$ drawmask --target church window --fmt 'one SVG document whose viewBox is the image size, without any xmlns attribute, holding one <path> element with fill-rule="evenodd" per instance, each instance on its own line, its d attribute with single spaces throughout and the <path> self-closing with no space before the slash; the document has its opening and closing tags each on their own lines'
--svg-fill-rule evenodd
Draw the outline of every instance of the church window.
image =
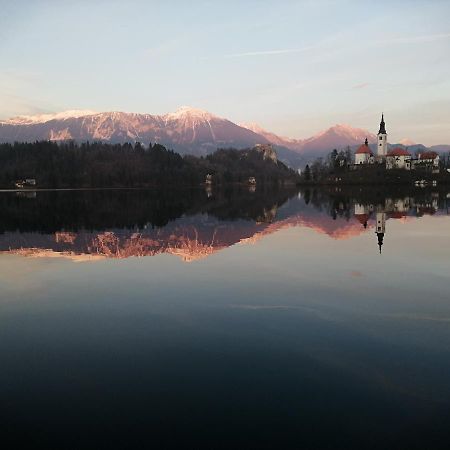
<svg viewBox="0 0 450 450">
<path fill-rule="evenodd" d="M 383 138 L 381 135 L 379 138 L 380 142 Z"/>
</svg>

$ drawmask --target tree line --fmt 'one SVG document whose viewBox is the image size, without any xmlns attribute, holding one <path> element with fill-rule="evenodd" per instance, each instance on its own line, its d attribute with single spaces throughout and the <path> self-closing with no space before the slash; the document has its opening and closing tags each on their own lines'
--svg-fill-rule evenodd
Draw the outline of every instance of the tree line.
<svg viewBox="0 0 450 450">
<path fill-rule="evenodd" d="M 17 180 L 35 179 L 38 188 L 135 187 L 166 186 L 196 186 L 204 182 L 207 174 L 212 174 L 213 184 L 236 183 L 244 183 L 251 177 L 255 177 L 258 184 L 297 182 L 297 174 L 282 163 L 266 159 L 255 149 L 240 150 L 232 149 L 222 149 L 205 157 L 183 156 L 158 144 L 151 144 L 147 147 L 139 143 L 134 144 L 112 144 L 99 142 L 89 143 L 39 141 L 31 143 L 0 144 L 0 188 L 12 188 Z"/>
<path fill-rule="evenodd" d="M 331 174 L 339 173 L 341 174 L 348 171 L 350 166 L 353 162 L 353 155 L 349 146 L 344 150 L 333 149 L 325 158 L 321 157 L 317 158 L 311 165 L 307 164 L 303 172 L 303 180 L 309 182 L 311 181 L 316 182 L 322 180 Z"/>
</svg>

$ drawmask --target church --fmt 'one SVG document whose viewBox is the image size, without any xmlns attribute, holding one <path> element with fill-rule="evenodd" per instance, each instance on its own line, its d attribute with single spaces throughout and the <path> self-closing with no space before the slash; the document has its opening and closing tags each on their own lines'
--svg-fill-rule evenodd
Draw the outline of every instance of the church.
<svg viewBox="0 0 450 450">
<path fill-rule="evenodd" d="M 382 114 L 379 130 L 377 134 L 377 153 L 375 156 L 370 148 L 366 137 L 364 144 L 363 144 L 356 150 L 354 164 L 355 168 L 361 165 L 374 164 L 383 164 L 387 170 L 396 169 L 411 170 L 419 167 L 432 170 L 433 174 L 439 172 L 439 154 L 431 151 L 417 154 L 417 158 L 413 158 L 410 152 L 406 149 L 399 147 L 389 150 L 388 147 L 386 127 L 384 119 L 384 114 Z"/>
</svg>

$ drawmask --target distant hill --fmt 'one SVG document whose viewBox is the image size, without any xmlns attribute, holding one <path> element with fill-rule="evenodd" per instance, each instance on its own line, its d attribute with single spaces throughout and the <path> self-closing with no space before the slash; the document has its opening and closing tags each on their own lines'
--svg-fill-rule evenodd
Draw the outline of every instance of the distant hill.
<svg viewBox="0 0 450 450">
<path fill-rule="evenodd" d="M 434 145 L 430 147 L 429 148 L 435 151 L 442 153 L 446 152 L 450 152 L 450 145 L 442 144 L 440 145 Z"/>
<path fill-rule="evenodd" d="M 335 148 L 340 149 L 348 146 L 361 145 L 367 137 L 369 143 L 376 143 L 376 136 L 366 130 L 352 127 L 344 124 L 338 124 L 303 141 L 302 152 L 306 154 L 328 152 Z"/>
<path fill-rule="evenodd" d="M 286 137 L 282 137 L 266 130 L 261 127 L 257 124 L 253 123 L 243 123 L 239 125 L 263 137 L 271 143 L 275 145 L 299 152 L 302 150 L 302 140 L 292 139 Z"/>
<path fill-rule="evenodd" d="M 376 136 L 368 131 L 343 124 L 337 124 L 309 138 L 303 140 L 281 137 L 275 134 L 265 130 L 256 124 L 243 124 L 241 125 L 262 136 L 270 142 L 275 145 L 292 150 L 304 156 L 320 156 L 329 152 L 335 148 L 339 149 L 349 146 L 361 145 L 367 137 L 369 143 L 376 143 Z"/>
</svg>

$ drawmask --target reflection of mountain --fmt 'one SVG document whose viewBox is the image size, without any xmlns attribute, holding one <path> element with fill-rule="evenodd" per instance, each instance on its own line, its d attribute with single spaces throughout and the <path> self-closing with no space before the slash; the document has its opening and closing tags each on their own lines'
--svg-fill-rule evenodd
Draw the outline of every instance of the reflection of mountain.
<svg viewBox="0 0 450 450">
<path fill-rule="evenodd" d="M 175 254 L 187 261 L 202 258 L 251 236 L 268 225 L 275 217 L 277 208 L 285 202 L 289 195 L 288 191 L 253 192 L 247 188 L 220 192 L 210 197 L 202 190 L 182 191 L 126 191 L 40 192 L 32 199 L 6 194 L 0 196 L 0 206 L 4 214 L 0 218 L 0 251 L 12 252 L 30 256 L 51 256 L 57 254 L 66 256 L 93 255 L 97 257 L 125 258 L 131 256 L 148 256 L 163 253 Z"/>
<path fill-rule="evenodd" d="M 95 258 L 120 258 L 150 256 L 165 253 L 177 255 L 185 261 L 190 261 L 203 258 L 234 243 L 232 233 L 226 237 L 229 241 L 223 241 L 217 237 L 217 228 L 203 229 L 187 225 L 173 228 L 169 226 L 161 230 L 144 230 L 136 232 L 129 230 L 110 230 L 99 232 L 80 231 L 76 233 L 70 233 L 70 240 L 61 240 L 61 233 L 35 236 L 32 232 L 18 235 L 14 233 L 8 233 L 0 237 L 0 246 L 3 250 L 5 246 L 4 240 L 8 241 L 9 251 L 28 256 L 43 256 L 60 255 L 77 259 L 77 255 L 89 255 Z M 14 248 L 14 242 L 17 238 L 16 250 Z"/>
<path fill-rule="evenodd" d="M 25 256 L 44 257 L 63 256 L 77 261 L 94 260 L 104 258 L 121 258 L 151 256 L 165 253 L 178 256 L 184 261 L 198 260 L 238 243 L 253 244 L 265 236 L 290 227 L 304 227 L 329 236 L 334 239 L 347 239 L 373 229 L 376 214 L 382 212 L 386 220 L 424 214 L 433 214 L 439 211 L 439 199 L 436 195 L 418 200 L 408 197 L 394 199 L 384 196 L 382 200 L 359 202 L 343 196 L 334 196 L 305 192 L 301 198 L 296 196 L 287 201 L 286 192 L 252 194 L 248 192 L 221 194 L 209 200 L 203 192 L 197 191 L 187 199 L 179 196 L 172 196 L 172 200 L 180 207 L 173 210 L 169 199 L 163 208 L 162 197 L 143 192 L 136 205 L 127 204 L 129 191 L 115 206 L 124 213 L 123 221 L 118 213 L 114 221 L 100 210 L 99 216 L 92 212 L 90 221 L 84 222 L 79 216 L 73 224 L 68 219 L 58 222 L 64 213 L 68 216 L 67 201 L 79 206 L 73 197 L 75 193 L 55 195 L 41 193 L 34 199 L 14 198 L 14 204 L 20 209 L 15 222 L 0 220 L 0 252 L 20 254 Z M 97 193 L 84 194 L 78 199 L 88 203 L 86 213 L 97 206 L 100 199 L 110 205 L 113 198 L 121 197 L 119 193 Z M 31 217 L 39 217 L 39 212 L 45 215 L 48 222 L 42 226 L 34 226 L 26 220 L 31 210 L 35 209 Z M 169 220 L 160 219 L 166 210 L 177 211 Z M 154 226 L 151 222 L 161 222 L 163 226 Z M 143 210 L 151 220 L 146 222 Z M 5 200 L 3 206 L 9 206 Z"/>
<path fill-rule="evenodd" d="M 126 229 L 112 229 L 99 232 L 82 230 L 77 232 L 57 232 L 53 234 L 45 234 L 10 232 L 0 235 L 0 250 L 27 256 L 42 256 L 47 257 L 57 255 L 79 259 L 79 255 L 89 255 L 95 258 L 120 258 L 150 256 L 165 253 L 178 256 L 185 261 L 192 261 L 204 258 L 218 251 L 239 243 L 254 243 L 263 237 L 283 229 L 298 226 L 309 227 L 338 239 L 361 233 L 360 229 L 351 222 L 337 222 L 326 216 L 312 218 L 296 216 L 273 222 L 258 222 L 250 220 L 222 221 L 212 217 L 198 215 L 187 218 L 180 218 L 159 229 L 130 230 Z"/>
</svg>

